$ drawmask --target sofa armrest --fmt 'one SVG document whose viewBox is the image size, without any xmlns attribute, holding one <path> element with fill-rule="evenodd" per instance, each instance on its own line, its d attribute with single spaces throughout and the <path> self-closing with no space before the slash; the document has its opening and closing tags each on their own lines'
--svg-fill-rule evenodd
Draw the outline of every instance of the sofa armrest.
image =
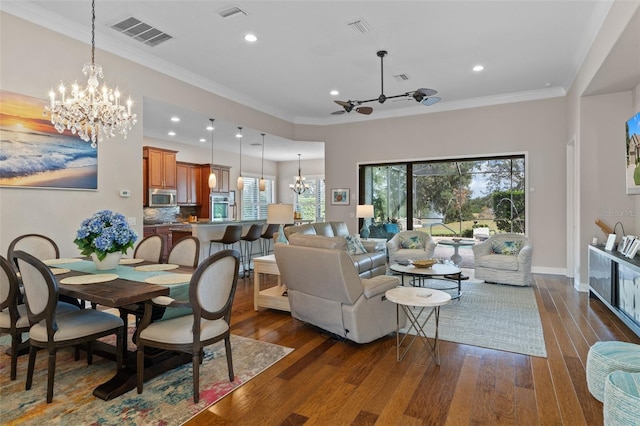
<svg viewBox="0 0 640 426">
<path fill-rule="evenodd" d="M 362 279 L 361 280 L 363 287 L 363 291 L 366 298 L 368 299 L 384 294 L 388 290 L 396 287 L 400 285 L 400 280 L 398 277 L 385 275 L 380 275 L 375 277 Z"/>
<path fill-rule="evenodd" d="M 521 264 L 529 264 L 531 263 L 532 251 L 533 249 L 531 245 L 525 245 L 520 251 L 518 254 L 518 262 Z"/>
<path fill-rule="evenodd" d="M 384 247 L 380 245 L 380 243 L 375 241 L 367 240 L 361 240 L 362 243 L 364 247 L 368 253 L 374 253 L 378 251 L 384 250 Z"/>
</svg>

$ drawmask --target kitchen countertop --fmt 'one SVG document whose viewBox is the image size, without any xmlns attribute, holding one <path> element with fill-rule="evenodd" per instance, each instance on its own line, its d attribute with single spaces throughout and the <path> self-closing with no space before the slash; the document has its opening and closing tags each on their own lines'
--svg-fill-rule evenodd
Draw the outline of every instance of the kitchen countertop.
<svg viewBox="0 0 640 426">
<path fill-rule="evenodd" d="M 184 222 L 178 222 L 180 221 L 172 222 L 150 223 L 144 223 L 143 226 L 148 227 L 169 226 L 173 226 L 183 228 L 188 226 L 211 225 L 243 224 L 256 223 L 266 223 L 266 220 L 233 220 L 217 219 L 213 221 Z"/>
</svg>

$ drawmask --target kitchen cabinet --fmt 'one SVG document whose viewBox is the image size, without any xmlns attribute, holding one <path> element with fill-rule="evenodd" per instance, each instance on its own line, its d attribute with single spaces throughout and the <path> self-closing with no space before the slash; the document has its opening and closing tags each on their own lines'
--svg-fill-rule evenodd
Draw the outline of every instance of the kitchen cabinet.
<svg viewBox="0 0 640 426">
<path fill-rule="evenodd" d="M 230 185 L 230 168 L 226 166 L 216 165 L 211 165 L 211 170 L 216 176 L 217 186 L 211 189 L 211 192 L 218 193 L 228 193 Z"/>
<path fill-rule="evenodd" d="M 202 165 L 180 162 L 176 162 L 176 173 L 177 201 L 178 205 L 191 206 L 198 206 L 202 204 L 202 181 L 201 177 L 202 169 Z"/>
<path fill-rule="evenodd" d="M 177 178 L 176 173 L 176 151 L 167 150 L 158 148 L 145 146 L 143 149 L 143 159 L 147 158 L 147 179 L 148 185 L 146 189 L 176 189 Z"/>
</svg>

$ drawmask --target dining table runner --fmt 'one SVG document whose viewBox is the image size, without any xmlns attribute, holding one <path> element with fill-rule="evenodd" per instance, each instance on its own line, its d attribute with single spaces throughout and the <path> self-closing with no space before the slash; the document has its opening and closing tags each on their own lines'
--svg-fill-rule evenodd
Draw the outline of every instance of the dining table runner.
<svg viewBox="0 0 640 426">
<path fill-rule="evenodd" d="M 175 273 L 171 271 L 144 271 L 136 270 L 134 266 L 119 265 L 114 269 L 103 271 L 97 269 L 93 261 L 81 260 L 74 260 L 73 262 L 56 264 L 56 268 L 64 268 L 79 272 L 94 274 L 116 274 L 122 279 L 139 282 L 146 282 L 146 279 L 155 276 Z M 183 283 L 166 285 L 170 290 L 169 297 L 179 301 L 189 302 L 189 281 Z M 188 308 L 167 308 L 161 319 L 164 320 L 191 314 L 192 310 Z"/>
</svg>

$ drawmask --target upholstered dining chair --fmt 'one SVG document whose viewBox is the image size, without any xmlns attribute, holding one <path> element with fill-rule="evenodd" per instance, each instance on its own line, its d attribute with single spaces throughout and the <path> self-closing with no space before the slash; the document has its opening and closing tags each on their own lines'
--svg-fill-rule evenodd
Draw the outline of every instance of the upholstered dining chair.
<svg viewBox="0 0 640 426">
<path fill-rule="evenodd" d="M 48 351 L 47 403 L 52 402 L 57 349 L 88 342 L 87 360 L 88 364 L 92 365 L 92 350 L 91 343 L 98 338 L 112 334 L 116 335 L 117 340 L 116 357 L 117 370 L 122 369 L 122 363 L 124 343 L 124 324 L 122 319 L 104 311 L 89 309 L 81 309 L 60 315 L 56 311 L 58 303 L 58 287 L 56 279 L 50 269 L 43 263 L 33 256 L 23 251 L 14 251 L 22 278 L 25 294 L 26 307 L 30 325 L 29 334 L 30 346 L 26 385 L 26 391 L 31 389 L 36 358 L 39 347 Z"/>
<path fill-rule="evenodd" d="M 60 253 L 57 245 L 50 237 L 40 234 L 30 233 L 21 235 L 12 240 L 8 248 L 7 259 L 17 267 L 17 263 L 13 255 L 15 251 L 20 250 L 30 254 L 40 260 L 43 261 L 51 259 L 60 259 Z M 65 303 L 72 304 L 79 307 L 84 307 L 84 302 L 71 297 L 61 295 L 60 300 Z"/>
<path fill-rule="evenodd" d="M 174 243 L 170 251 L 167 259 L 167 263 L 196 268 L 199 262 L 200 246 L 200 242 L 198 238 L 194 236 L 186 236 Z"/>
<path fill-rule="evenodd" d="M 139 259 L 155 263 L 162 263 L 162 259 L 164 251 L 164 238 L 158 234 L 154 234 L 143 238 L 136 247 L 134 251 L 133 257 Z"/>
<path fill-rule="evenodd" d="M 44 235 L 32 233 L 33 234 L 24 234 L 17 237 L 11 241 L 8 248 L 7 259 L 17 265 L 13 257 L 13 252 L 17 250 L 21 250 L 30 254 L 40 260 L 57 259 L 60 257 L 58 246 L 52 239 Z"/>
<path fill-rule="evenodd" d="M 199 400 L 199 368 L 204 347 L 224 339 L 229 379 L 233 382 L 234 376 L 230 338 L 230 321 L 232 306 L 237 284 L 240 256 L 236 250 L 222 250 L 204 260 L 192 275 L 189 291 L 189 302 L 177 301 L 168 297 L 160 297 L 153 299 L 154 303 L 162 304 L 168 307 L 191 308 L 193 314 L 155 322 L 151 322 L 151 310 L 146 310 L 138 330 L 137 349 L 137 390 L 139 394 L 143 392 L 145 346 L 192 354 L 193 374 L 193 397 L 196 404 Z"/>
<path fill-rule="evenodd" d="M 19 285 L 19 281 L 13 266 L 6 258 L 0 255 L 0 332 L 9 334 L 12 338 L 11 345 L 11 357 L 10 380 L 16 380 L 17 360 L 19 353 L 25 345 L 28 347 L 29 341 L 22 342 L 22 333 L 27 332 L 30 326 L 25 304 L 21 302 Z M 56 309 L 56 314 L 62 314 L 73 311 L 80 310 L 77 306 L 63 302 L 59 302 Z"/>
</svg>

